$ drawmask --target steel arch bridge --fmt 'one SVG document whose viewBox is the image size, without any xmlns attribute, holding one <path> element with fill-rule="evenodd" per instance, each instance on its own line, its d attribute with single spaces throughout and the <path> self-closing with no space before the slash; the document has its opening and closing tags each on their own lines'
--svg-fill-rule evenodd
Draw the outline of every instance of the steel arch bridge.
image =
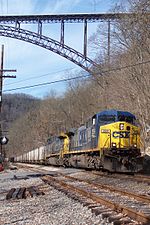
<svg viewBox="0 0 150 225">
<path fill-rule="evenodd" d="M 88 22 L 95 22 L 102 21 L 108 22 L 108 53 L 110 50 L 110 22 L 116 20 L 123 18 L 126 18 L 126 16 L 134 16 L 131 14 L 76 14 L 68 15 L 38 15 L 16 16 L 0 16 L 0 36 L 2 36 L 16 39 L 31 43 L 51 51 L 60 55 L 67 59 L 76 64 L 85 70 L 91 73 L 91 69 L 97 65 L 93 60 L 87 57 L 87 26 Z M 68 46 L 64 44 L 64 23 L 84 23 L 84 49 L 83 54 Z M 60 37 L 60 41 L 55 40 L 49 37 L 42 35 L 42 25 L 46 23 L 61 23 Z M 22 24 L 37 24 L 38 27 L 37 32 L 35 32 L 23 29 L 19 26 Z"/>
<path fill-rule="evenodd" d="M 16 28 L 9 26 L 0 25 L 0 35 L 3 36 L 25 41 L 39 46 L 43 48 L 47 49 L 62 56 L 76 64 L 84 69 L 89 72 L 90 72 L 90 68 L 95 65 L 96 67 L 96 63 L 89 58 L 87 57 L 83 57 L 85 56 L 72 48 L 66 45 L 63 45 L 59 42 L 55 40 L 48 37 L 42 35 L 38 35 L 38 34 L 27 30 Z"/>
</svg>

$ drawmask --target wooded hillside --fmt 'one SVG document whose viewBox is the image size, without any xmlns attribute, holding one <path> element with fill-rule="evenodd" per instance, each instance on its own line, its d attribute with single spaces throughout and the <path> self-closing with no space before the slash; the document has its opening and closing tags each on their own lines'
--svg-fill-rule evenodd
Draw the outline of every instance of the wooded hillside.
<svg viewBox="0 0 150 225">
<path fill-rule="evenodd" d="M 40 100 L 33 97 L 29 95 L 23 94 L 5 94 L 4 96 L 3 94 L 2 115 L 2 129 L 4 133 L 5 133 L 9 132 L 9 128 L 11 127 L 13 123 L 29 111 L 29 110 L 37 108 L 40 101 Z"/>
<path fill-rule="evenodd" d="M 16 104 L 14 100 L 5 106 L 4 105 L 4 110 L 11 111 L 9 116 L 11 120 L 11 114 L 14 114 L 13 118 L 15 118 L 9 129 L 9 134 L 8 155 L 13 156 L 21 152 L 25 152 L 45 144 L 48 138 L 53 134 L 58 134 L 62 131 L 66 131 L 83 123 L 91 116 L 95 113 L 107 109 L 115 109 L 129 111 L 135 114 L 139 119 L 143 142 L 143 149 L 150 145 L 150 73 L 149 75 L 150 67 L 150 44 L 149 27 L 150 19 L 148 13 L 150 10 L 150 2 L 146 0 L 140 1 L 130 1 L 130 7 L 129 11 L 135 13 L 134 17 L 125 19 L 115 23 L 111 32 L 111 37 L 113 37 L 111 48 L 111 53 L 109 59 L 107 53 L 107 45 L 101 52 L 98 38 L 101 31 L 101 24 L 98 28 L 97 31 L 90 39 L 92 48 L 97 50 L 97 56 L 95 60 L 99 65 L 98 69 L 93 69 L 93 73 L 92 77 L 73 80 L 68 83 L 68 87 L 65 93 L 61 98 L 54 95 L 50 95 L 45 99 L 40 101 L 32 98 L 24 101 L 25 106 L 17 112 L 19 105 L 19 100 L 16 95 Z M 78 76 L 84 74 L 73 74 L 69 73 L 70 77 Z M 125 11 L 124 9 L 117 7 L 117 11 Z M 7 116 L 3 119 L 7 121 Z"/>
</svg>

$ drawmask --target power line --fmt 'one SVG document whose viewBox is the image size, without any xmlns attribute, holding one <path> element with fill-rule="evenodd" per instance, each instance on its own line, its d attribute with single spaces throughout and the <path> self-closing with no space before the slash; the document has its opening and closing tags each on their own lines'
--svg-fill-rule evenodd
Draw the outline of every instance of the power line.
<svg viewBox="0 0 150 225">
<path fill-rule="evenodd" d="M 23 89 L 27 89 L 35 87 L 48 85 L 56 83 L 64 82 L 77 79 L 92 76 L 88 74 L 89 75 L 83 75 L 71 78 L 69 78 L 57 80 L 50 82 L 41 83 L 34 85 L 26 86 L 18 88 L 10 89 L 2 91 L 4 92 L 11 91 Z"/>
<path fill-rule="evenodd" d="M 41 83 L 33 85 L 25 86 L 17 88 L 11 89 L 7 89 L 2 92 L 16 91 L 15 90 L 27 89 L 36 87 L 48 85 L 57 83 L 64 82 L 72 80 L 84 78 L 93 76 L 92 75 L 92 74 L 85 74 L 87 75 L 83 75 L 70 78 L 63 79 L 57 80 L 50 82 Z M 140 65 L 150 63 L 150 59 L 149 61 L 146 61 L 134 64 L 121 67 L 116 68 L 109 70 L 100 72 L 102 73 L 100 74 L 99 72 L 93 73 L 95 75 L 101 75 L 105 73 L 111 72 L 124 69 L 137 66 Z"/>
<path fill-rule="evenodd" d="M 20 81 L 15 82 L 7 84 L 4 86 L 12 85 L 18 83 L 19 83 L 30 80 L 46 76 L 53 74 L 58 74 L 56 73 L 64 72 L 69 70 L 69 71 L 74 69 L 73 67 L 71 68 L 65 69 L 54 72 L 49 73 L 40 75 L 39 76 L 35 76 L 25 79 L 24 79 Z M 118 70 L 123 69 L 130 67 L 131 67 L 142 64 L 147 63 L 150 61 L 146 61 L 144 62 L 143 62 L 136 64 L 129 65 L 122 67 L 115 68 L 107 71 L 102 71 L 102 73 L 110 72 Z M 93 73 L 96 74 L 100 74 L 98 73 Z"/>
<path fill-rule="evenodd" d="M 19 83 L 30 80 L 35 79 L 46 76 L 60 73 L 61 72 L 69 71 L 75 69 L 73 67 L 71 68 L 65 69 L 54 72 L 49 73 L 40 75 L 39 76 L 35 76 L 25 79 L 24 79 L 20 81 L 15 82 L 7 84 L 6 86 L 11 85 L 18 83 Z"/>
<path fill-rule="evenodd" d="M 146 64 L 150 63 L 150 60 L 146 61 L 144 61 L 139 63 L 128 65 L 116 68 L 106 71 L 105 71 L 101 73 L 111 72 L 124 69 L 137 66 L 144 64 Z M 97 74 L 97 73 L 96 72 L 96 74 Z"/>
</svg>

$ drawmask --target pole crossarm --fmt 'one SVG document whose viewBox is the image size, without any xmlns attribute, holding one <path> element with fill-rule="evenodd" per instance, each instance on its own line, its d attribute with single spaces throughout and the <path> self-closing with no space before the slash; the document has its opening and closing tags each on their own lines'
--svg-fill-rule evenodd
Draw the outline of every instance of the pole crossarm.
<svg viewBox="0 0 150 225">
<path fill-rule="evenodd" d="M 3 75 L 2 78 L 16 78 L 16 76 L 10 75 Z"/>
<path fill-rule="evenodd" d="M 13 27 L 10 26 L 0 25 L 0 36 L 3 36 L 13 38 L 20 40 L 21 40 L 34 44 L 51 51 L 60 55 L 71 61 L 79 66 L 89 72 L 91 72 L 91 68 L 94 66 L 97 66 L 97 64 L 89 58 L 87 57 L 85 58 L 83 54 L 82 54 L 70 47 L 64 44 L 63 45 L 59 42 L 51 38 L 41 35 L 40 35 L 37 33 L 26 30 Z"/>
<path fill-rule="evenodd" d="M 1 70 L 0 68 L 0 72 L 17 72 L 17 70 L 15 69 L 7 69 Z"/>
</svg>

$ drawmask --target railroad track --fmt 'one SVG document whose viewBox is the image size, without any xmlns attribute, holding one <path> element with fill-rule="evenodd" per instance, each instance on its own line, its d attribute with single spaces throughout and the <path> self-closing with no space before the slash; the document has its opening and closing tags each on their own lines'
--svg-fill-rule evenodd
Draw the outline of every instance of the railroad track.
<svg viewBox="0 0 150 225">
<path fill-rule="evenodd" d="M 112 178 L 120 179 L 125 180 L 129 180 L 141 183 L 145 183 L 150 184 L 150 176 L 141 175 L 135 174 L 137 175 L 127 175 L 121 174 L 123 175 L 119 174 L 109 174 L 108 176 L 108 174 L 96 171 L 92 171 L 93 174 L 103 177 L 107 177 L 110 176 Z"/>
<path fill-rule="evenodd" d="M 150 197 L 150 187 L 147 181 L 149 178 L 150 177 L 146 176 L 137 175 L 138 179 L 140 179 L 140 181 L 137 181 L 137 179 L 134 179 L 134 176 L 121 175 L 117 174 L 112 175 L 96 171 L 93 172 L 93 171 L 88 172 L 84 170 L 79 170 L 79 172 L 75 173 L 73 173 L 73 176 L 77 178 L 82 178 L 83 176 L 85 180 L 88 181 L 94 182 L 102 186 L 102 185 L 106 188 L 110 187 L 111 191 L 120 190 L 120 193 L 122 189 L 123 190 L 122 193 L 128 192 L 132 192 L 133 194 L 138 195 L 137 198 L 140 195 L 146 196 Z M 29 165 L 25 168 L 35 172 L 40 171 L 41 174 L 41 171 L 43 175 L 49 174 L 49 172 L 42 167 L 41 169 L 41 165 L 39 170 L 39 167 L 34 167 L 34 165 Z M 64 169 L 63 172 L 67 174 L 67 169 Z M 146 179 L 146 181 L 142 182 L 141 178 L 142 176 L 142 179 Z M 56 174 L 56 171 L 52 172 L 50 174 Z"/>
<path fill-rule="evenodd" d="M 144 182 L 150 184 L 150 176 L 140 175 L 136 175 L 135 174 L 134 179 L 140 182 Z"/>
<path fill-rule="evenodd" d="M 55 177 L 47 175 L 42 178 L 43 181 L 53 186 L 59 190 L 64 192 L 68 195 L 88 206 L 92 209 L 92 211 L 98 214 L 102 214 L 103 217 L 108 217 L 109 222 L 114 222 L 114 224 L 130 223 L 132 219 L 143 224 L 150 224 L 150 197 L 132 195 L 134 194 L 118 190 L 113 190 L 109 187 L 102 186 L 89 182 L 88 182 L 83 179 L 78 179 L 64 174 L 60 174 Z"/>
<path fill-rule="evenodd" d="M 93 173 L 82 172 L 79 176 L 83 178 L 76 177 L 76 172 L 75 174 L 67 175 L 60 172 L 56 172 L 52 175 L 45 175 L 44 169 L 34 168 L 27 168 L 36 172 L 40 172 L 44 175 L 41 178 L 44 182 L 65 193 L 70 197 L 79 201 L 84 205 L 89 207 L 96 215 L 100 214 L 104 217 L 108 217 L 108 222 L 114 222 L 114 224 L 139 224 L 150 224 L 150 196 L 146 195 L 142 195 L 127 191 L 123 189 L 117 188 L 110 185 L 106 185 L 102 183 L 98 183 L 93 180 L 88 179 L 88 176 L 92 176 Z"/>
<path fill-rule="evenodd" d="M 94 187 L 95 189 L 95 187 L 110 191 L 110 192 L 114 192 L 119 194 L 123 196 L 128 196 L 126 197 L 137 199 L 135 200 L 140 201 L 145 202 L 150 204 L 150 196 L 146 196 L 133 193 L 119 189 L 115 187 L 110 186 L 102 184 L 94 183 L 96 182 L 86 180 L 86 178 L 84 179 L 76 178 L 71 176 L 71 179 L 77 181 L 81 182 L 85 182 L 90 185 Z M 61 174 L 59 175 L 61 175 L 69 179 L 70 179 L 70 176 L 65 175 Z"/>
</svg>

